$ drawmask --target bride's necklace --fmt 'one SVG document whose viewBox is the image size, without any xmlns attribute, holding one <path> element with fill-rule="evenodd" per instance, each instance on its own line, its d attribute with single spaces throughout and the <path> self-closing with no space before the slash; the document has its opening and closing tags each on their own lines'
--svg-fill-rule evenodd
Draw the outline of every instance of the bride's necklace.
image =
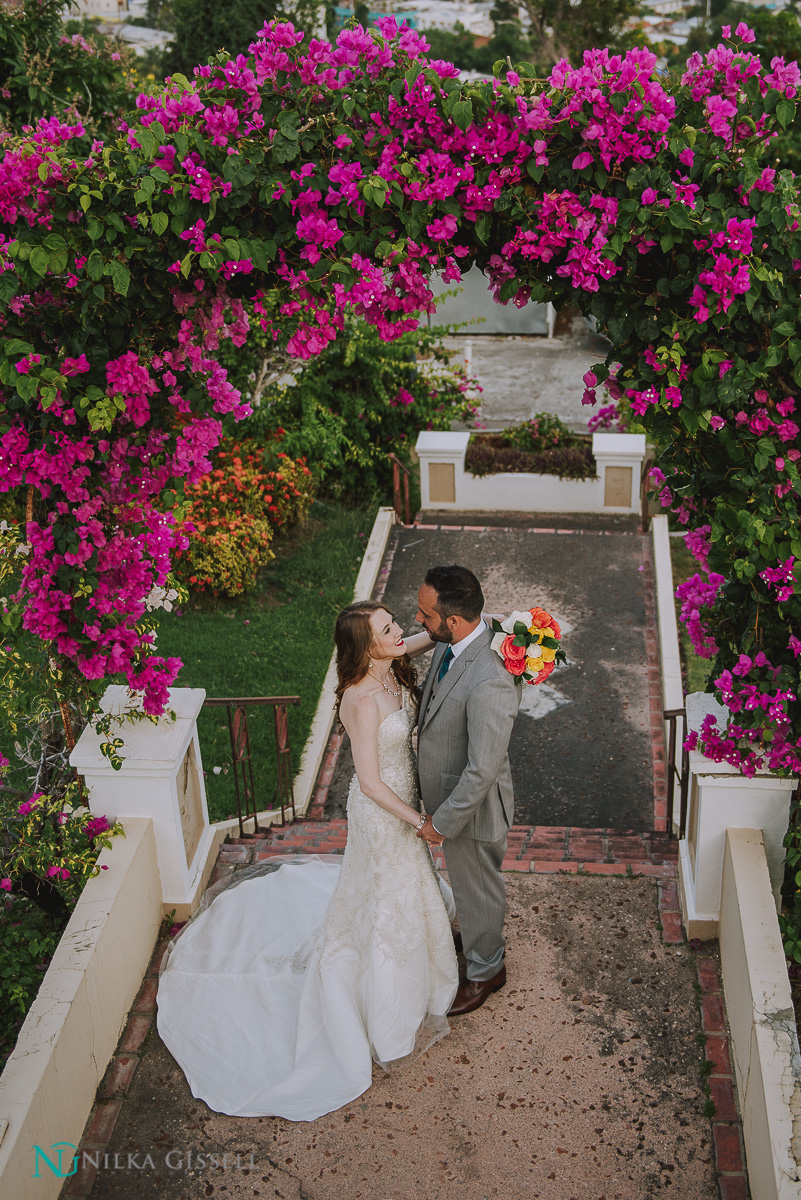
<svg viewBox="0 0 801 1200">
<path fill-rule="evenodd" d="M 374 676 L 388 694 L 397 699 L 401 694 L 402 689 L 400 685 L 398 686 L 397 690 L 394 690 L 387 685 L 384 681 L 375 676 Z M 391 668 L 390 667 L 388 674 L 392 679 L 397 684 L 397 680 Z"/>
</svg>

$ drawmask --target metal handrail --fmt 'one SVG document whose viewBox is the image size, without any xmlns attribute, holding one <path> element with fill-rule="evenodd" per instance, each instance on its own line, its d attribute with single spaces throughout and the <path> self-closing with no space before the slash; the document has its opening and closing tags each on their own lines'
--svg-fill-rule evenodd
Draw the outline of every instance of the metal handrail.
<svg viewBox="0 0 801 1200">
<path fill-rule="evenodd" d="M 398 522 L 408 525 L 411 524 L 409 489 L 409 470 L 405 465 L 393 452 L 387 455 L 393 466 L 393 505 Z M 400 477 L 403 472 L 403 512 L 401 508 L 401 494 Z"/>
<path fill-rule="evenodd" d="M 669 836 L 673 836 L 673 818 L 675 787 L 677 781 L 679 785 L 680 808 L 678 825 L 679 829 L 678 836 L 683 839 L 686 831 L 689 773 L 689 756 L 682 743 L 681 770 L 676 765 L 677 722 L 680 717 L 684 722 L 686 731 L 686 709 L 680 708 L 663 711 L 663 718 L 668 724 L 667 771 L 667 831 Z"/>
<path fill-rule="evenodd" d="M 642 532 L 647 533 L 650 525 L 649 500 L 649 494 L 653 489 L 649 481 L 649 474 L 653 461 L 646 452 L 641 471 L 640 487 L 641 519 Z"/>
<path fill-rule="evenodd" d="M 262 697 L 208 698 L 203 703 L 207 706 L 226 707 L 233 767 L 240 838 L 245 836 L 244 823 L 252 818 L 254 823 L 253 834 L 263 831 L 258 824 L 258 815 L 247 712 L 247 707 L 273 707 L 275 746 L 278 778 L 272 801 L 279 800 L 281 809 L 281 824 L 286 825 L 286 811 L 290 808 L 293 820 L 295 812 L 287 706 L 300 704 L 302 698 L 298 696 Z"/>
</svg>

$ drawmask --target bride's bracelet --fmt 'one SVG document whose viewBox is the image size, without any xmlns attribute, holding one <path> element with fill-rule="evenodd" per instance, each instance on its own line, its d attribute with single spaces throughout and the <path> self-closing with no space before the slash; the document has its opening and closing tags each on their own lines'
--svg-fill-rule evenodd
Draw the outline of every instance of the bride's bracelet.
<svg viewBox="0 0 801 1200">
<path fill-rule="evenodd" d="M 423 814 L 419 823 L 415 827 L 415 831 L 418 832 L 424 827 L 428 819 L 428 814 Z"/>
</svg>

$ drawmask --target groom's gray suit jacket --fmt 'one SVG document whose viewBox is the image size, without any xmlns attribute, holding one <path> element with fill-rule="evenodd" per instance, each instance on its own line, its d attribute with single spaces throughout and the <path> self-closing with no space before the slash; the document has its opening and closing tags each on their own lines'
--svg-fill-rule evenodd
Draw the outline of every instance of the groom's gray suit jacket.
<svg viewBox="0 0 801 1200">
<path fill-rule="evenodd" d="M 513 820 L 514 805 L 511 772 L 507 750 L 514 720 L 519 708 L 521 691 L 499 657 L 490 647 L 493 634 L 487 629 L 453 660 L 444 678 L 436 683 L 445 646 L 438 644 L 423 688 L 418 721 L 418 761 L 421 792 L 425 809 L 433 816 L 436 828 L 450 840 L 459 836 L 492 843 L 504 838 Z"/>
</svg>

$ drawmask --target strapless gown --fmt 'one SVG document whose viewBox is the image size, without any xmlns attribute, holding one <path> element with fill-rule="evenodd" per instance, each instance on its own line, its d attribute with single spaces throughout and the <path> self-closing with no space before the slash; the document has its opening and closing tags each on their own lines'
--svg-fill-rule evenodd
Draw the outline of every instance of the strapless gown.
<svg viewBox="0 0 801 1200">
<path fill-rule="evenodd" d="M 371 1085 L 373 1061 L 385 1066 L 424 1050 L 449 1031 L 446 1015 L 459 982 L 450 924 L 453 897 L 435 870 L 427 845 L 415 836 L 414 827 L 391 815 L 362 793 L 354 776 L 347 801 L 348 841 L 342 858 L 275 861 L 223 891 L 185 927 L 171 947 L 158 984 L 158 1034 L 185 1073 L 193 1094 L 216 1111 L 238 1116 L 277 1115 L 293 1120 L 312 1120 L 355 1099 Z M 401 708 L 383 720 L 378 735 L 380 776 L 401 798 L 419 808 L 411 735 L 415 710 L 405 689 Z"/>
</svg>

